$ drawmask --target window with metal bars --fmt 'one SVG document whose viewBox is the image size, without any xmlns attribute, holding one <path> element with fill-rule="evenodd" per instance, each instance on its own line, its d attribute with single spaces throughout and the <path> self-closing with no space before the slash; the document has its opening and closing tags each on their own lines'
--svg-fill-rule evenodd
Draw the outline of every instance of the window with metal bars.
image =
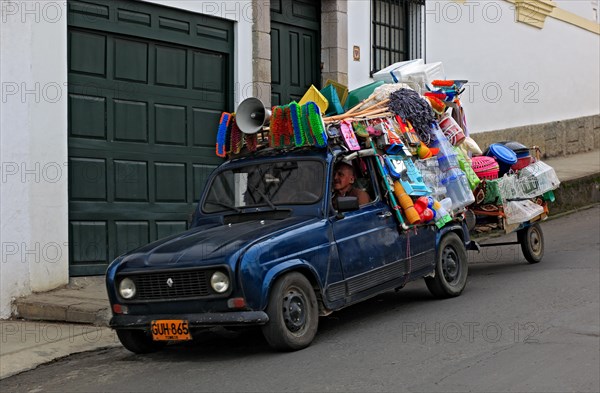
<svg viewBox="0 0 600 393">
<path fill-rule="evenodd" d="M 425 0 L 372 0 L 372 56 L 371 75 L 393 63 L 422 57 L 422 33 L 423 11 Z"/>
</svg>

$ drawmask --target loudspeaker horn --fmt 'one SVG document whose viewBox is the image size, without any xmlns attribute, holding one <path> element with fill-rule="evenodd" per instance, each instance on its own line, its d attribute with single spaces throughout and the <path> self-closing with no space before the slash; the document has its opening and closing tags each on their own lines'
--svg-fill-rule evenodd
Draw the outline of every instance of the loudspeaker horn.
<svg viewBox="0 0 600 393">
<path fill-rule="evenodd" d="M 247 134 L 254 134 L 261 130 L 263 126 L 269 123 L 271 115 L 271 110 L 265 107 L 263 103 L 258 98 L 250 97 L 241 102 L 236 112 L 236 122 L 241 131 Z"/>
</svg>

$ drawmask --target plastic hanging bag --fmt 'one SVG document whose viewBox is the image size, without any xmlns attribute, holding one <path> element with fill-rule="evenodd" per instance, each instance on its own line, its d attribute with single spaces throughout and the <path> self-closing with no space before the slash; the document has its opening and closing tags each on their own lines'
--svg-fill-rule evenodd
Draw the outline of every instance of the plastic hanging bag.
<svg viewBox="0 0 600 393">
<path fill-rule="evenodd" d="M 511 201 L 504 203 L 504 213 L 506 216 L 506 220 L 508 224 L 513 224 L 517 223 L 526 222 L 544 213 L 544 208 L 541 206 L 529 200 L 522 200 L 518 201 Z"/>
</svg>

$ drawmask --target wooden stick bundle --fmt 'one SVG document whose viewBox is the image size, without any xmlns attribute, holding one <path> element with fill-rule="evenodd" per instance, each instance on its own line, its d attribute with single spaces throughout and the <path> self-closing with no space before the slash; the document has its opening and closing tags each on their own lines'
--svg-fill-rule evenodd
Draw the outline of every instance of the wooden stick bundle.
<svg viewBox="0 0 600 393">
<path fill-rule="evenodd" d="M 360 111 L 356 111 L 357 108 L 360 107 L 361 103 L 351 109 L 345 113 L 340 115 L 330 116 L 322 119 L 326 122 L 330 122 L 340 120 L 344 120 L 351 117 L 363 116 L 367 116 L 385 111 L 388 111 L 387 104 L 389 103 L 389 99 L 386 99 L 378 103 Z M 370 98 L 367 98 L 364 102 Z"/>
</svg>

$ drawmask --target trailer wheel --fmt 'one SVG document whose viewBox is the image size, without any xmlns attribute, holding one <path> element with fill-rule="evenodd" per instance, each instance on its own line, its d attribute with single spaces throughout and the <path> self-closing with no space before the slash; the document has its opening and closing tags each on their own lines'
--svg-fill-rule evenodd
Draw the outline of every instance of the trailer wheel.
<svg viewBox="0 0 600 393">
<path fill-rule="evenodd" d="M 536 223 L 527 227 L 517 231 L 517 237 L 521 247 L 522 252 L 526 259 L 530 264 L 534 264 L 540 262 L 544 254 L 544 239 L 542 230 L 538 223 Z"/>
<path fill-rule="evenodd" d="M 435 273 L 434 277 L 426 277 L 425 282 L 430 292 L 437 298 L 446 298 L 459 296 L 465 288 L 468 274 L 468 265 L 467 254 L 463 243 L 456 233 L 448 233 L 442 239 L 439 244 L 436 259 Z"/>
<path fill-rule="evenodd" d="M 266 311 L 269 317 L 268 323 L 262 327 L 263 334 L 270 346 L 277 350 L 284 351 L 290 351 L 302 349 L 310 345 L 317 331 L 318 325 L 318 304 L 313 288 L 305 276 L 297 272 L 292 272 L 278 279 L 272 288 Z"/>
</svg>

